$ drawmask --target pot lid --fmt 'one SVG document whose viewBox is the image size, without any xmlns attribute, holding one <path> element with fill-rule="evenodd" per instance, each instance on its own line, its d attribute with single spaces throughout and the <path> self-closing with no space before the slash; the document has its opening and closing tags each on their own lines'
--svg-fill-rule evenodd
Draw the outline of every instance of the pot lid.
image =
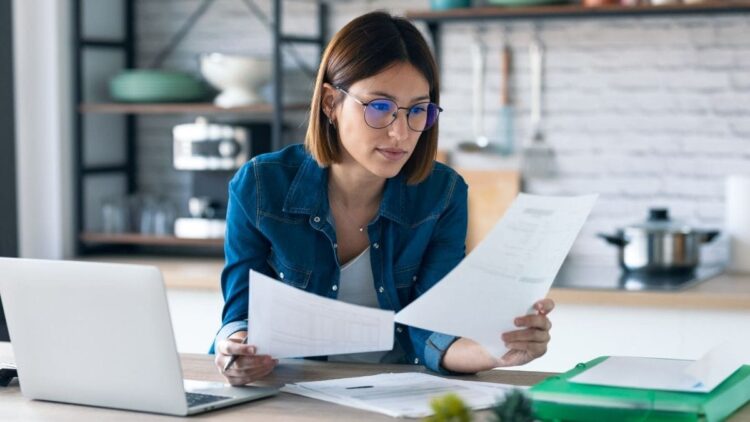
<svg viewBox="0 0 750 422">
<path fill-rule="evenodd" d="M 683 222 L 676 220 L 672 220 L 669 215 L 668 209 L 664 208 L 651 208 L 649 212 L 648 218 L 643 222 L 631 225 L 626 227 L 625 230 L 631 231 L 629 230 L 641 231 L 651 233 L 688 233 L 693 230 Z"/>
</svg>

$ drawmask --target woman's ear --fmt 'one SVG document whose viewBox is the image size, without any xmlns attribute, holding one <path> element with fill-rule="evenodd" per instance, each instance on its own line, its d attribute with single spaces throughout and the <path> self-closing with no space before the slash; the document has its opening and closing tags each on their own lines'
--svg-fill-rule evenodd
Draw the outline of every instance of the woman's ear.
<svg viewBox="0 0 750 422">
<path fill-rule="evenodd" d="M 323 112 L 330 121 L 335 121 L 335 110 L 336 100 L 338 92 L 332 85 L 328 83 L 324 83 L 322 89 L 323 89 L 322 94 L 321 106 Z"/>
</svg>

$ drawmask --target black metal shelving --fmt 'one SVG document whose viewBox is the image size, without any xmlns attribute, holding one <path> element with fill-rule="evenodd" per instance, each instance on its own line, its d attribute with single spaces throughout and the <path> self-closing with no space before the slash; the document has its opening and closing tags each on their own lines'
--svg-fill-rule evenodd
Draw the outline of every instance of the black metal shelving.
<svg viewBox="0 0 750 422">
<path fill-rule="evenodd" d="M 86 232 L 85 201 L 85 180 L 90 175 L 116 174 L 125 175 L 128 195 L 137 192 L 137 166 L 136 157 L 138 116 L 144 114 L 218 114 L 225 113 L 268 117 L 271 121 L 271 145 L 275 151 L 283 146 L 283 127 L 284 111 L 305 110 L 307 105 L 286 105 L 282 103 L 284 85 L 282 60 L 283 46 L 293 44 L 310 44 L 318 46 L 321 54 L 327 43 L 328 5 L 321 0 L 316 0 L 318 17 L 318 36 L 302 36 L 281 33 L 284 0 L 273 0 L 270 27 L 273 49 L 273 100 L 271 104 L 226 109 L 222 109 L 206 103 L 142 104 L 124 104 L 116 103 L 96 104 L 84 103 L 84 85 L 83 52 L 89 49 L 102 49 L 118 51 L 125 55 L 125 68 L 135 68 L 135 33 L 136 23 L 135 14 L 136 0 L 123 0 L 124 8 L 123 18 L 125 33 L 123 39 L 115 40 L 86 38 L 83 33 L 83 0 L 73 0 L 74 54 L 74 107 L 73 126 L 74 146 L 75 206 L 76 254 L 85 255 L 99 251 L 114 252 L 128 252 L 136 248 L 140 252 L 149 252 L 149 248 L 157 252 L 163 252 L 165 248 L 174 248 L 187 253 L 209 249 L 221 251 L 221 240 L 191 241 L 170 237 L 143 236 L 133 233 L 108 236 L 103 234 Z M 125 162 L 112 165 L 85 165 L 84 120 L 87 115 L 96 113 L 121 114 L 125 117 Z M 198 6 L 204 9 L 214 0 L 206 0 Z M 175 45 L 184 34 L 176 34 Z M 197 19 L 197 10 L 190 19 Z M 187 24 L 188 28 L 194 21 Z"/>
</svg>

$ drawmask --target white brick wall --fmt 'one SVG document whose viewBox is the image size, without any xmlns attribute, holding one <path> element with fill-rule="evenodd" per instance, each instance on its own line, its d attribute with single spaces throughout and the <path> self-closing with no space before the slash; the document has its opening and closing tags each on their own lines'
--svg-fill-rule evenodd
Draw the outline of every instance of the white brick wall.
<svg viewBox="0 0 750 422">
<path fill-rule="evenodd" d="M 500 47 L 506 39 L 514 53 L 511 84 L 516 144 L 528 136 L 528 43 L 536 31 L 546 47 L 544 110 L 544 136 L 557 152 L 559 176 L 551 180 L 528 180 L 526 191 L 553 194 L 601 193 L 600 200 L 574 248 L 574 253 L 614 259 L 614 251 L 595 238 L 595 233 L 640 220 L 650 206 L 669 206 L 674 215 L 699 226 L 721 227 L 723 220 L 723 178 L 728 174 L 750 171 L 750 14 L 724 16 L 642 17 L 599 19 L 523 20 L 475 24 L 459 23 L 443 25 L 443 74 L 441 148 L 452 149 L 459 141 L 470 139 L 471 101 L 469 42 L 474 31 L 481 26 L 488 49 L 485 125 L 489 134 L 495 129 L 500 87 Z M 223 0 L 216 2 L 165 65 L 195 71 L 197 52 L 219 51 L 248 54 L 271 54 L 269 34 L 239 1 Z M 179 175 L 171 171 L 169 129 L 181 118 L 143 118 L 140 151 L 143 184 L 150 190 L 185 189 Z M 145 66 L 198 4 L 198 0 L 151 0 L 138 2 L 139 61 Z M 332 1 L 331 32 L 357 15 L 377 8 L 402 13 L 406 1 Z M 287 1 L 285 19 L 287 32 L 315 32 L 314 8 L 303 2 Z M 725 243 L 722 239 L 703 250 L 708 261 L 724 259 Z M 309 63 L 317 61 L 317 51 L 307 48 L 302 52 Z M 408 2 L 408 8 L 427 8 L 427 0 Z M 270 2 L 263 0 L 257 3 L 268 12 Z"/>
</svg>

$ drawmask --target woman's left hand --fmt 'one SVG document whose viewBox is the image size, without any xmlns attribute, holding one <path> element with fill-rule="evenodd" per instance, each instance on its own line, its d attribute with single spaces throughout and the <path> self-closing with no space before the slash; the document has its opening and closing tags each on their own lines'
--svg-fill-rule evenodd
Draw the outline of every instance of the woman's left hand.
<svg viewBox="0 0 750 422">
<path fill-rule="evenodd" d="M 524 327 L 521 329 L 508 332 L 502 334 L 502 338 L 506 345 L 510 350 L 497 360 L 497 366 L 513 366 L 522 365 L 531 361 L 545 354 L 547 350 L 547 346 L 550 340 L 550 335 L 551 323 L 547 315 L 553 310 L 555 305 L 553 301 L 547 298 L 536 302 L 534 306 L 537 312 L 534 314 L 518 317 L 513 321 L 517 327 Z"/>
<path fill-rule="evenodd" d="M 501 357 L 494 356 L 476 341 L 466 338 L 460 338 L 451 345 L 446 352 L 441 363 L 444 368 L 452 371 L 466 373 L 474 373 L 498 367 L 522 365 L 545 354 L 550 337 L 549 332 L 552 325 L 546 315 L 554 309 L 554 302 L 550 299 L 543 299 L 534 304 L 537 313 L 516 318 L 514 322 L 516 326 L 525 328 L 502 334 L 502 339 L 510 350 Z"/>
</svg>

